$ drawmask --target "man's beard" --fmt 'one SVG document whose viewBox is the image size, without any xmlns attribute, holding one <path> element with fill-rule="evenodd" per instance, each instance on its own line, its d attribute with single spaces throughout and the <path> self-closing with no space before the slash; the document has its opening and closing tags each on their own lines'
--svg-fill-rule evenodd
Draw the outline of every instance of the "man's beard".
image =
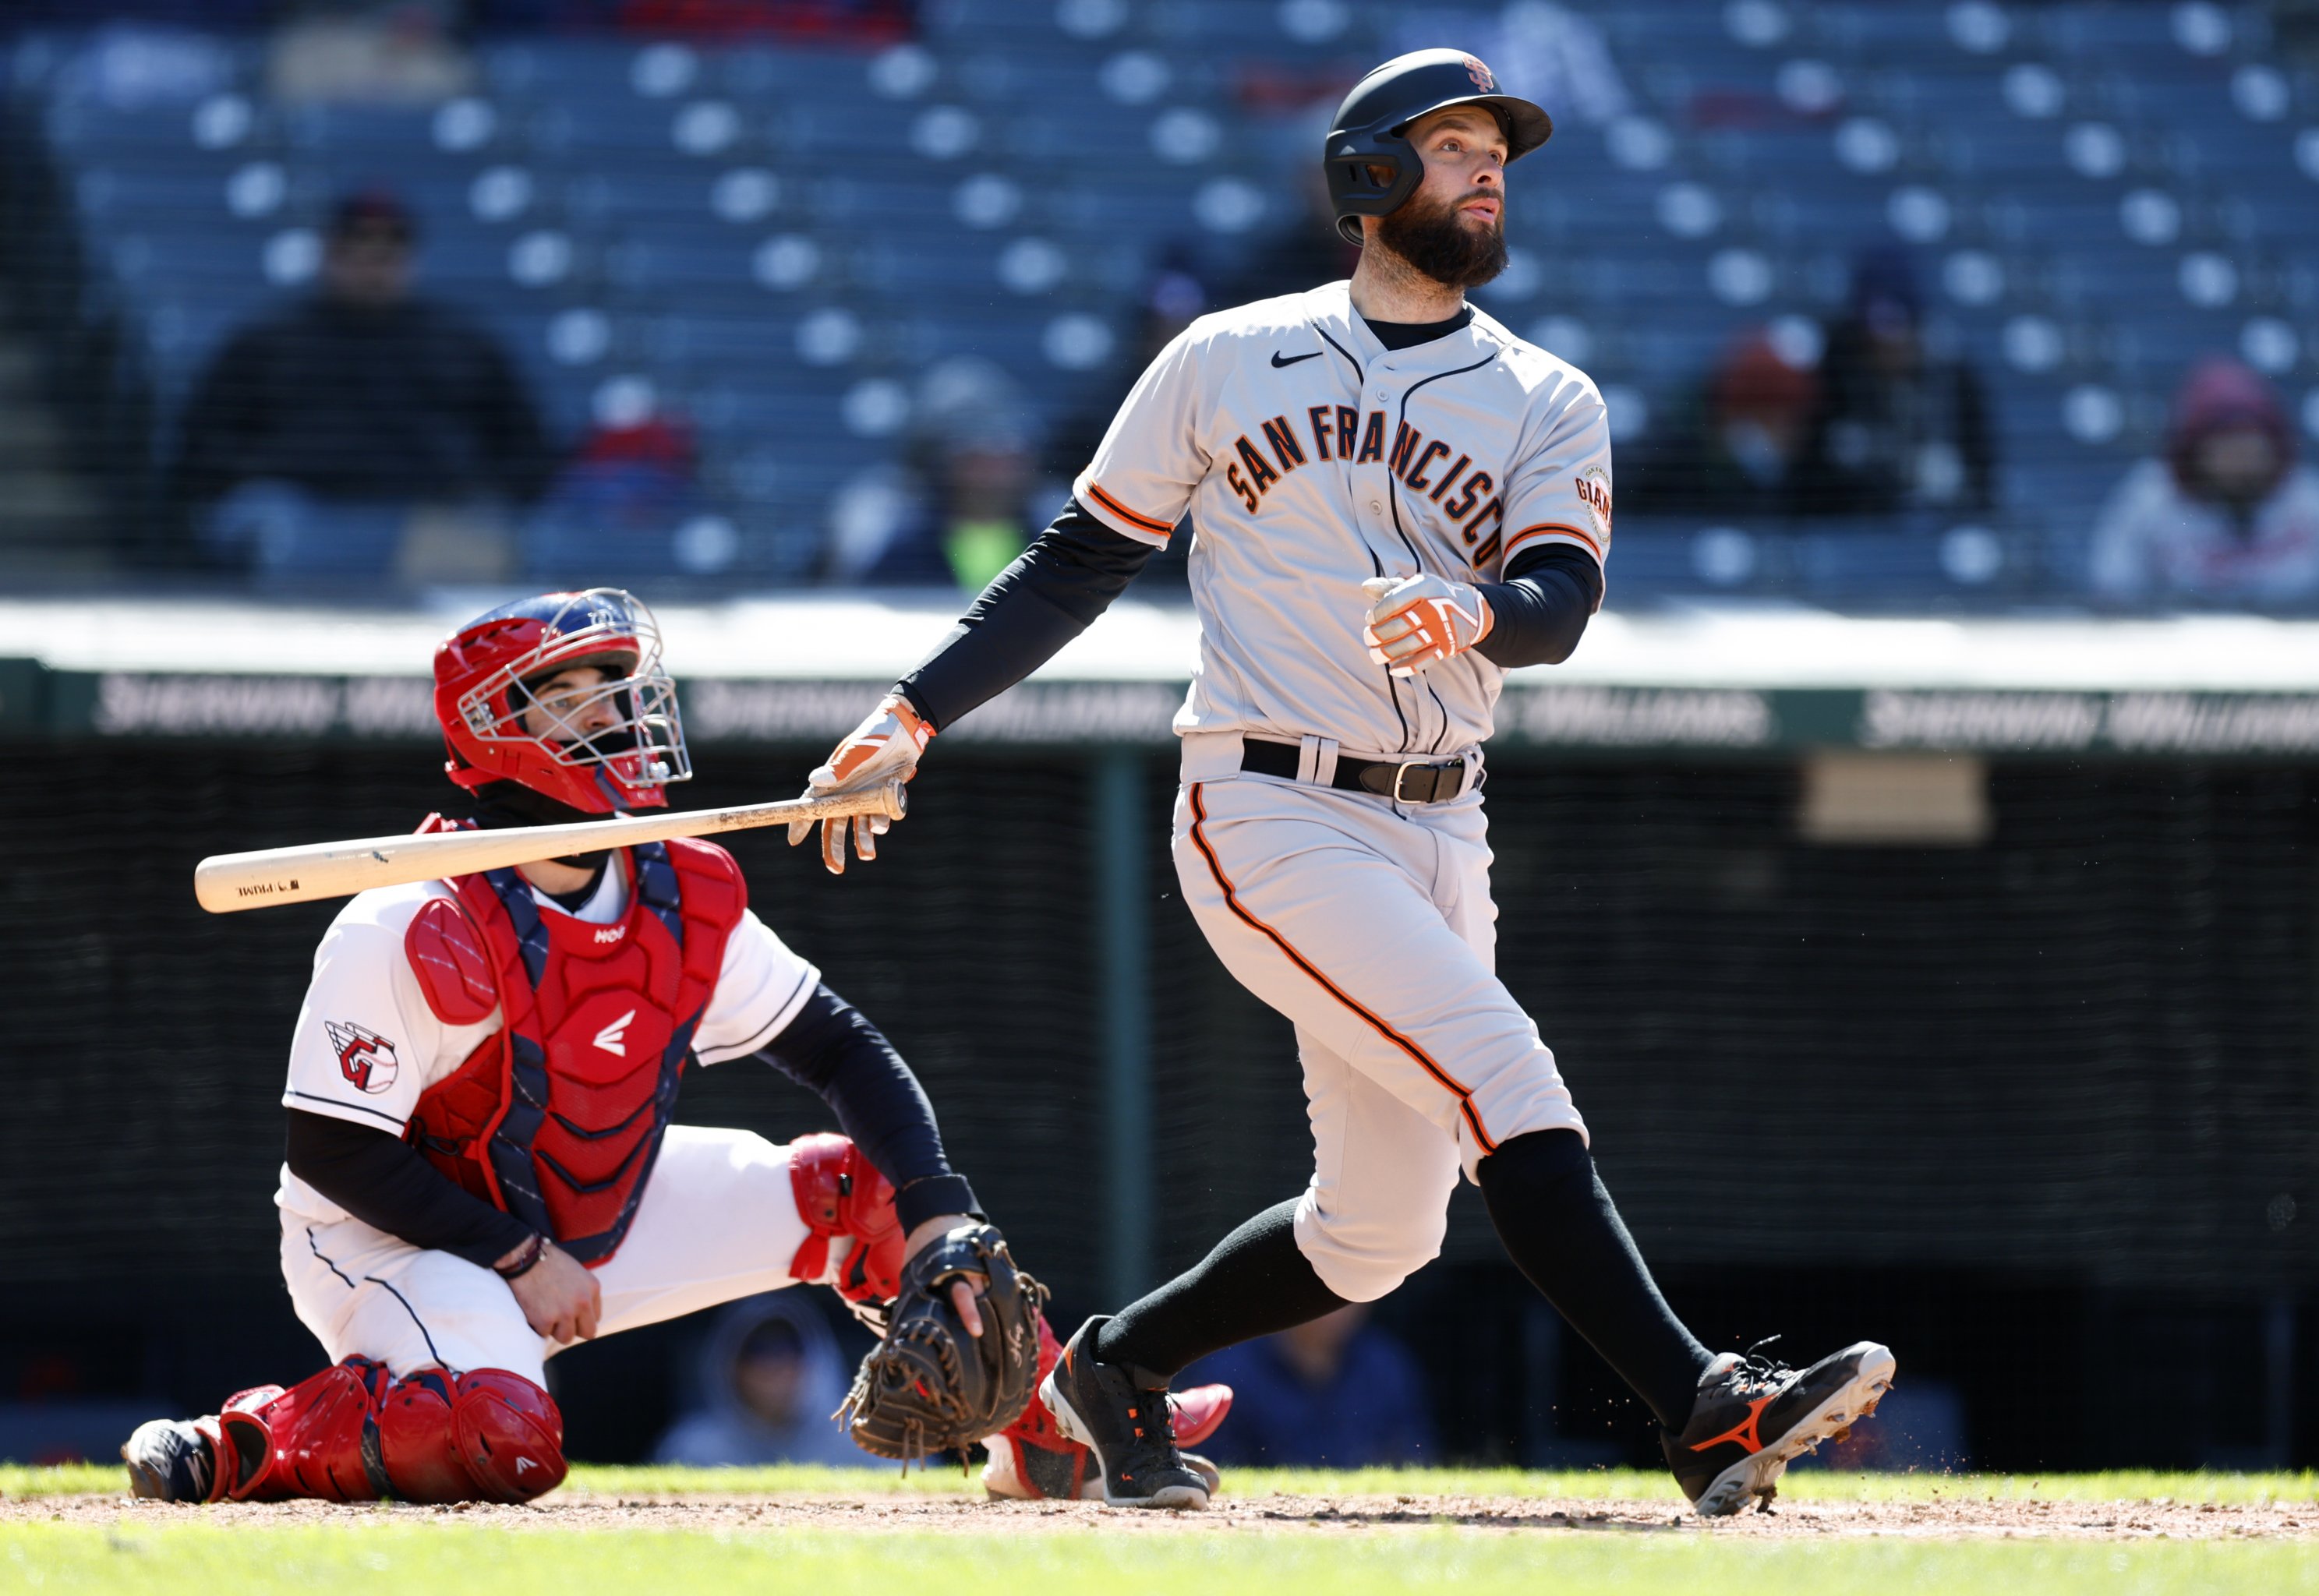
<svg viewBox="0 0 2319 1596">
<path fill-rule="evenodd" d="M 1479 231 L 1466 227 L 1455 205 L 1470 195 L 1460 195 L 1457 202 L 1422 207 L 1414 197 L 1382 219 L 1377 239 L 1421 275 L 1448 287 L 1466 289 L 1486 284 L 1502 273 L 1507 263 L 1507 249 L 1502 229 L 1502 218 Z"/>
</svg>

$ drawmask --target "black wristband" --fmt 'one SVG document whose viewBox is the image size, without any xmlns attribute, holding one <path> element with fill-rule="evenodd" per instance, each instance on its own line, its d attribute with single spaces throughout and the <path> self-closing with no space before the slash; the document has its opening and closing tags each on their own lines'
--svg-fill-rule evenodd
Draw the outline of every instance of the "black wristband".
<svg viewBox="0 0 2319 1596">
<path fill-rule="evenodd" d="M 494 1264 L 493 1270 L 504 1279 L 511 1281 L 520 1277 L 536 1267 L 544 1256 L 546 1245 L 545 1237 L 535 1231 L 522 1247 L 512 1263 Z"/>
<path fill-rule="evenodd" d="M 965 1177 L 952 1174 L 914 1180 L 898 1191 L 894 1204 L 905 1237 L 925 1221 L 946 1213 L 964 1213 L 979 1220 L 986 1219 Z"/>
</svg>

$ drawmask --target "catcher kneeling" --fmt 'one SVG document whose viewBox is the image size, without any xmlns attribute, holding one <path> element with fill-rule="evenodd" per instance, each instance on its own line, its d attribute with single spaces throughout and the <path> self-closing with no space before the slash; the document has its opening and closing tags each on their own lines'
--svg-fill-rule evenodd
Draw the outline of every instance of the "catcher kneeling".
<svg viewBox="0 0 2319 1596">
<path fill-rule="evenodd" d="M 842 1411 L 866 1450 L 908 1460 L 986 1440 L 992 1495 L 1070 1497 L 1101 1486 L 1087 1449 L 1061 1438 L 1033 1393 L 1060 1350 L 1042 1315 L 1045 1290 L 1019 1271 L 946 1155 L 925 1094 L 887 1040 L 751 912 L 735 861 L 707 842 L 674 841 L 358 895 L 322 940 L 290 1053 L 286 1161 L 278 1195 L 284 1272 L 296 1312 L 334 1362 L 299 1384 L 240 1392 L 212 1416 L 143 1424 L 122 1449 L 135 1494 L 184 1502 L 286 1498 L 525 1501 L 565 1477 L 561 1414 L 544 1384 L 546 1359 L 569 1345 L 798 1282 L 830 1285 L 882 1331 Z M 435 655 L 435 704 L 469 815 L 421 828 L 555 824 L 666 804 L 664 788 L 691 771 L 652 618 L 626 592 L 599 590 L 536 598 L 483 616 L 446 640 Z M 684 1069 L 756 1055 L 824 1098 L 845 1131 L 775 1146 L 753 1133 L 670 1123 Z M 1231 1395 L 1213 1386 L 1176 1396 L 1178 1437 L 1211 1434 Z"/>
</svg>

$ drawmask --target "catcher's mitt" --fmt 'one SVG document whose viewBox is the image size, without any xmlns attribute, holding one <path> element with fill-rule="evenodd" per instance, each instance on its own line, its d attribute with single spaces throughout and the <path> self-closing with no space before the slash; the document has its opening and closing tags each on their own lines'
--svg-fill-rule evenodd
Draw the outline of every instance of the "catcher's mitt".
<svg viewBox="0 0 2319 1596">
<path fill-rule="evenodd" d="M 967 1224 L 951 1231 L 905 1264 L 883 1339 L 863 1359 L 846 1400 L 835 1416 L 865 1451 L 907 1463 L 979 1442 L 1019 1420 L 1030 1402 L 1038 1369 L 1038 1320 L 1049 1295 L 1047 1288 L 1016 1268 L 999 1231 L 988 1224 Z M 968 1334 L 950 1297 L 950 1283 L 967 1274 L 983 1274 L 988 1282 L 978 1298 L 984 1330 L 979 1338 Z"/>
</svg>

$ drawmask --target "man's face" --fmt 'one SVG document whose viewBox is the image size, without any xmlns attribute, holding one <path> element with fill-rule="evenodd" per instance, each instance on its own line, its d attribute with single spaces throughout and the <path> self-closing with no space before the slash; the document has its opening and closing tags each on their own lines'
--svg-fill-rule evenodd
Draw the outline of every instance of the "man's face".
<svg viewBox="0 0 2319 1596">
<path fill-rule="evenodd" d="M 587 738 L 618 726 L 623 717 L 616 701 L 624 695 L 608 694 L 591 699 L 591 696 L 610 678 L 606 671 L 595 665 L 572 666 L 527 683 L 534 704 L 523 711 L 521 724 L 528 735 L 561 744 Z"/>
<path fill-rule="evenodd" d="M 382 307 L 399 302 L 408 294 L 411 275 L 411 251 L 409 238 L 399 226 L 367 220 L 349 226 L 331 238 L 325 254 L 324 278 L 329 293 L 339 301 L 367 307 Z"/>
<path fill-rule="evenodd" d="M 1375 236 L 1421 274 L 1451 287 L 1469 288 L 1491 282 L 1505 266 L 1503 176 L 1508 146 L 1497 117 L 1479 106 L 1453 106 L 1420 118 L 1405 135 L 1424 163 L 1424 178 L 1412 197 L 1380 223 Z"/>
<path fill-rule="evenodd" d="M 2257 428 L 2234 428 L 2212 433 L 2198 444 L 2196 455 L 2197 471 L 2214 495 L 2232 503 L 2251 503 L 2262 499 L 2277 477 L 2279 464 L 2277 446 L 2268 433 Z"/>
<path fill-rule="evenodd" d="M 735 1368 L 735 1387 L 743 1403 L 757 1417 L 771 1427 L 785 1427 L 798 1419 L 804 1370 L 801 1361 L 794 1356 L 769 1351 L 761 1351 L 742 1360 Z"/>
</svg>

